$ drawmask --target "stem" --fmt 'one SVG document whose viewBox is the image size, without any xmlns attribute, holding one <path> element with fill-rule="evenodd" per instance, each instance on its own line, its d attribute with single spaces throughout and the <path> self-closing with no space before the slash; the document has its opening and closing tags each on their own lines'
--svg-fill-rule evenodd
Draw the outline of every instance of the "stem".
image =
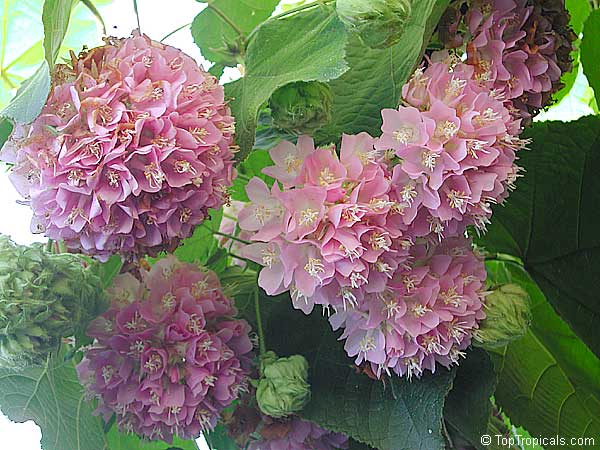
<svg viewBox="0 0 600 450">
<path fill-rule="evenodd" d="M 160 40 L 161 44 L 163 42 L 171 36 L 187 27 L 191 26 L 191 23 L 186 23 L 188 24 L 183 25 L 172 31 L 166 35 L 161 39 Z"/>
<path fill-rule="evenodd" d="M 264 334 L 262 324 L 261 314 L 259 301 L 258 286 L 254 290 L 255 311 L 257 323 L 257 329 L 259 337 L 259 345 L 260 355 L 264 355 L 266 352 L 266 348 Z M 258 284 L 258 278 L 257 281 Z"/>
<path fill-rule="evenodd" d="M 245 36 L 242 30 L 224 13 L 217 7 L 215 6 L 213 2 L 208 2 L 207 7 L 212 10 L 237 33 L 239 37 L 243 40 Z"/>
<path fill-rule="evenodd" d="M 53 240 L 49 238 L 45 248 L 46 252 L 50 253 L 52 252 Z"/>
<path fill-rule="evenodd" d="M 237 242 L 247 245 L 251 244 L 251 242 L 241 239 L 235 236 L 217 231 L 213 231 L 213 234 L 231 239 Z"/>
<path fill-rule="evenodd" d="M 234 258 L 245 262 L 249 264 L 256 264 L 256 262 L 238 255 L 230 251 L 227 251 L 228 255 Z"/>
<path fill-rule="evenodd" d="M 134 10 L 136 17 L 138 30 L 141 34 L 141 29 L 139 13 L 138 7 L 137 0 L 133 0 L 133 4 Z"/>
</svg>

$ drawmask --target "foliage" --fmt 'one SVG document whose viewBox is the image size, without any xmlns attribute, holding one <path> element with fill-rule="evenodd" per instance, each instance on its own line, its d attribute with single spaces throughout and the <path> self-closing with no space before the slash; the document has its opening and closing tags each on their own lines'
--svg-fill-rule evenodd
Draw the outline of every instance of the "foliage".
<svg viewBox="0 0 600 450">
<path fill-rule="evenodd" d="M 600 215 L 596 212 L 600 203 L 600 116 L 586 117 L 574 122 L 538 122 L 524 132 L 532 150 L 519 152 L 524 175 L 504 204 L 496 206 L 487 233 L 474 238 L 485 256 L 490 288 L 512 283 L 525 290 L 531 299 L 532 322 L 526 334 L 497 348 L 470 348 L 458 367 L 448 371 L 439 365 L 434 373 L 410 380 L 385 374 L 379 380 L 367 365 L 356 366 L 326 318 L 315 312 L 308 316 L 293 308 L 289 293 L 269 297 L 257 284 L 258 264 L 244 258 L 239 226 L 223 231 L 237 213 L 240 202 L 250 201 L 244 187 L 255 176 L 271 187 L 275 181 L 261 171 L 274 162 L 268 152 L 282 140 L 295 142 L 301 131 L 312 130 L 318 146 L 340 141 L 342 133 L 381 134 L 381 109 L 399 107 L 404 84 L 430 51 L 438 47 L 436 29 L 451 0 L 413 0 L 407 17 L 387 17 L 383 34 L 367 44 L 372 31 L 383 31 L 375 16 L 344 17 L 345 25 L 333 0 L 280 5 L 277 0 L 210 0 L 189 29 L 203 56 L 215 64 L 210 73 L 220 76 L 225 67 L 238 67 L 243 77 L 224 86 L 236 123 L 237 177 L 231 189 L 232 208 L 210 211 L 210 217 L 173 251 L 179 260 L 206 266 L 218 273 L 226 294 L 234 296 L 239 312 L 260 335 L 258 341 L 281 357 L 307 358 L 311 399 L 299 416 L 330 430 L 351 436 L 350 449 L 425 450 L 472 448 L 483 450 L 481 435 L 522 432 L 533 436 L 600 437 L 600 334 L 595 330 L 600 319 Z M 0 148 L 16 124 L 27 124 L 37 117 L 48 97 L 52 67 L 71 51 L 99 44 L 98 22 L 103 22 L 96 6 L 111 0 L 6 0 L 0 3 Z M 120 433 L 113 422 L 106 425 L 93 411 L 96 405 L 85 398 L 74 368 L 81 357 L 76 348 L 92 341 L 80 333 L 51 354 L 43 366 L 16 370 L 0 369 L 0 409 L 13 421 L 33 420 L 41 427 L 43 450 L 198 450 L 194 441 L 147 442 L 134 435 Z M 579 66 L 600 100 L 600 11 L 595 0 L 565 0 L 573 30 L 579 36 L 573 54 L 575 70 L 562 76 L 563 87 L 554 100 L 574 100 L 572 90 Z M 132 263 L 114 255 L 97 270 L 106 289 L 118 273 L 153 264 L 165 254 Z M 212 450 L 238 449 L 222 423 L 205 436 Z M 291 387 L 277 376 L 277 391 Z M 309 397 L 303 380 L 300 405 Z M 296 110 L 306 114 L 306 121 L 296 122 Z M 271 404 L 282 399 L 269 390 Z M 307 94 L 297 87 L 319 88 Z M 581 444 L 577 448 L 600 448 Z"/>
</svg>

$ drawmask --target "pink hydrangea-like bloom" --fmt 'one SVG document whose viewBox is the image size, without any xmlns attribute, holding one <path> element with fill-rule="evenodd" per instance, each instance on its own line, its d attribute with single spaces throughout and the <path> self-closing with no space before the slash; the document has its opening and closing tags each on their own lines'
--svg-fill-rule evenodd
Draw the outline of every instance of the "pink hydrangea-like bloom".
<svg viewBox="0 0 600 450">
<path fill-rule="evenodd" d="M 391 191 L 391 181 L 388 166 L 382 158 L 383 153 L 373 149 L 374 139 L 365 132 L 355 136 L 343 135 L 339 158 L 333 147 L 315 149 L 312 139 L 305 136 L 300 137 L 297 146 L 285 141 L 270 151 L 276 165 L 263 170 L 281 182 L 282 188 L 276 182 L 271 189 L 260 178 L 252 178 L 246 188 L 251 203 L 240 212 L 239 223 L 242 230 L 253 233 L 251 240 L 255 242 L 245 247 L 243 255 L 264 266 L 259 276 L 259 284 L 271 296 L 290 290 L 295 307 L 309 313 L 316 304 L 346 308 L 358 303 L 365 293 L 382 291 L 398 264 L 407 256 L 414 239 L 407 233 L 408 227 L 402 220 L 396 199 Z"/>
<path fill-rule="evenodd" d="M 475 67 L 475 78 L 488 88 L 493 88 L 503 93 L 506 99 L 512 99 L 514 105 L 523 117 L 529 118 L 531 114 L 548 105 L 551 95 L 562 87 L 560 80 L 563 73 L 572 70 L 572 61 L 570 56 L 576 36 L 569 26 L 569 15 L 565 8 L 564 1 L 496 0 L 473 0 L 466 13 L 465 22 L 472 38 L 467 44 L 468 63 Z"/>
<path fill-rule="evenodd" d="M 519 169 L 514 163 L 517 151 L 525 146 L 526 142 L 518 138 L 520 131 L 520 121 L 513 118 L 498 93 L 484 88 L 476 81 L 474 67 L 461 63 L 433 62 L 425 70 L 419 68 L 403 88 L 403 105 L 397 109 L 383 109 L 382 135 L 374 147 L 383 150 L 393 150 L 400 160 L 393 170 L 392 181 L 405 224 L 409 225 L 421 235 L 427 230 L 440 238 L 460 234 L 470 223 L 484 231 L 491 214 L 491 205 L 504 200 L 518 175 Z M 444 54 L 434 54 L 432 60 L 444 60 Z"/>
<path fill-rule="evenodd" d="M 274 419 L 267 416 L 263 416 L 260 428 L 261 439 L 250 442 L 247 448 L 249 450 L 328 450 L 347 449 L 349 445 L 349 439 L 345 434 L 331 432 L 322 428 L 313 422 L 307 421 L 295 416 L 285 419 Z"/>
<path fill-rule="evenodd" d="M 107 45 L 83 53 L 68 65 L 58 65 L 53 76 L 53 89 L 41 114 L 33 123 L 25 136 L 18 139 L 16 155 L 4 156 L 15 164 L 11 177 L 19 192 L 27 198 L 34 214 L 32 230 L 57 240 L 64 240 L 69 247 L 102 258 L 116 252 L 132 255 L 150 253 L 176 245 L 179 240 L 190 235 L 195 225 L 205 219 L 208 208 L 218 208 L 228 201 L 227 187 L 231 185 L 235 172 L 233 168 L 233 147 L 234 120 L 225 101 L 223 89 L 214 77 L 200 69 L 193 59 L 179 50 L 152 40 L 136 32 L 131 39 L 109 39 Z"/>
<path fill-rule="evenodd" d="M 160 439 L 170 442 L 174 435 L 184 439 L 197 438 L 203 430 L 210 430 L 215 426 L 221 411 L 247 390 L 247 378 L 251 364 L 250 356 L 253 346 L 248 335 L 251 327 L 243 320 L 235 319 L 236 311 L 231 300 L 224 296 L 218 279 L 213 272 L 201 270 L 194 265 L 181 263 L 174 256 L 157 261 L 150 271 L 142 274 L 142 283 L 129 274 L 117 276 L 111 292 L 113 302 L 109 310 L 90 324 L 88 334 L 96 340 L 77 368 L 80 380 L 90 396 L 98 400 L 98 412 L 108 421 L 114 413 L 119 430 L 136 433 L 148 439 Z"/>
<path fill-rule="evenodd" d="M 483 261 L 473 253 L 470 241 L 464 238 L 445 238 L 441 244 L 424 243 L 415 245 L 411 250 L 411 259 L 400 267 L 384 292 L 368 295 L 354 309 L 338 310 L 329 319 L 334 329 L 345 328 L 340 339 L 345 339 L 345 348 L 349 356 L 356 358 L 356 364 L 368 363 L 376 375 L 392 371 L 401 376 L 420 376 L 424 370 L 435 371 L 436 362 L 446 367 L 458 362 L 471 342 L 472 332 L 478 328 L 478 323 L 486 317 L 483 308 L 486 273 Z"/>
</svg>

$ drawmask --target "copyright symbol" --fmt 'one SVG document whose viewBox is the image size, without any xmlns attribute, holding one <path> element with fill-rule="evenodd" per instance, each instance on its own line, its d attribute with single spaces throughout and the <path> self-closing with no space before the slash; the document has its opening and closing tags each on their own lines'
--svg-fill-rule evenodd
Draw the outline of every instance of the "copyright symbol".
<svg viewBox="0 0 600 450">
<path fill-rule="evenodd" d="M 480 440 L 482 445 L 487 446 L 489 446 L 491 443 L 492 439 L 490 435 L 482 435 Z"/>
</svg>

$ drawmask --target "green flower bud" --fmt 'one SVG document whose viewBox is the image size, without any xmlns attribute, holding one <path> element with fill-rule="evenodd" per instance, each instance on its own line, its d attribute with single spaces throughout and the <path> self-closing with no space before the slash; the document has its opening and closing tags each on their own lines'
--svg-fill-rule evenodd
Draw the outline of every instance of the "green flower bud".
<svg viewBox="0 0 600 450">
<path fill-rule="evenodd" d="M 300 134 L 304 133 L 309 134 L 327 124 L 331 121 L 333 95 L 329 86 L 319 82 L 296 82 L 285 85 L 274 92 L 269 101 L 273 121 L 276 127 L 288 131 Z"/>
<path fill-rule="evenodd" d="M 49 254 L 39 244 L 28 247 L 17 245 L 5 236 L 0 236 L 0 368 L 21 368 L 27 365 L 34 365 L 43 363 L 49 353 L 57 347 L 63 337 L 70 337 L 84 330 L 87 325 L 98 313 L 104 299 L 101 281 L 95 272 L 95 267 L 88 264 L 83 256 L 71 254 Z"/>
<path fill-rule="evenodd" d="M 259 409 L 266 415 L 277 418 L 284 417 L 301 410 L 310 401 L 310 386 L 307 381 L 308 375 L 308 364 L 305 358 L 299 354 L 284 358 L 278 358 L 274 352 L 267 352 L 261 359 L 261 378 L 258 383 L 256 396 Z"/>
<path fill-rule="evenodd" d="M 514 284 L 506 284 L 493 291 L 486 299 L 486 319 L 481 322 L 474 334 L 475 341 L 474 345 L 490 350 L 504 346 L 524 336 L 527 332 L 532 319 L 530 305 L 529 295 L 523 288 Z"/>
<path fill-rule="evenodd" d="M 403 34 L 405 25 L 410 18 L 412 11 L 411 0 L 336 0 L 338 15 L 349 31 L 356 33 L 365 44 L 372 48 L 387 48 L 399 42 Z"/>
</svg>

